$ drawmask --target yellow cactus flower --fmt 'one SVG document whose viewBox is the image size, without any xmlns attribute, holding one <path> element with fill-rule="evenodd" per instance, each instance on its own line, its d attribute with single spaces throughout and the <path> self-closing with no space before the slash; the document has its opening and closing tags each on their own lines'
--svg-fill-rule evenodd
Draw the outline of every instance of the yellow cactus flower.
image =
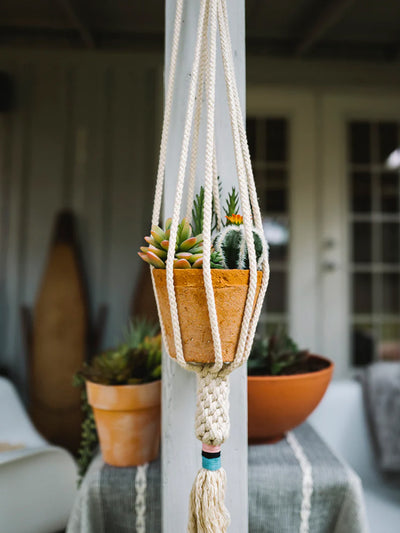
<svg viewBox="0 0 400 533">
<path fill-rule="evenodd" d="M 243 224 L 243 216 L 242 216 L 239 214 L 233 214 L 230 216 L 226 216 L 227 220 L 231 223 L 236 225 L 240 225 Z"/>
</svg>

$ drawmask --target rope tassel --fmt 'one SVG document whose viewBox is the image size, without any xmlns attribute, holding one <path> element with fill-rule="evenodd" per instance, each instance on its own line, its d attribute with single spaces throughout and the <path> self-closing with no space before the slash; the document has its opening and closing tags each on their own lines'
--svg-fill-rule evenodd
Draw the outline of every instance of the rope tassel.
<svg viewBox="0 0 400 533">
<path fill-rule="evenodd" d="M 207 445 L 203 444 L 202 461 L 203 459 L 203 467 L 198 473 L 195 480 L 190 494 L 189 513 L 188 533 L 226 533 L 230 522 L 230 517 L 224 502 L 225 498 L 226 478 L 226 474 L 224 470 L 221 466 L 220 447 Z"/>
<path fill-rule="evenodd" d="M 202 441 L 202 468 L 198 473 L 193 485 L 190 496 L 188 533 L 222 533 L 226 532 L 230 522 L 229 514 L 224 502 L 225 498 L 226 474 L 221 465 L 221 450 L 220 446 L 229 436 L 230 425 L 229 420 L 229 380 L 224 369 L 216 373 L 211 373 L 206 366 L 197 376 L 197 404 L 195 429 L 197 438 Z"/>
</svg>

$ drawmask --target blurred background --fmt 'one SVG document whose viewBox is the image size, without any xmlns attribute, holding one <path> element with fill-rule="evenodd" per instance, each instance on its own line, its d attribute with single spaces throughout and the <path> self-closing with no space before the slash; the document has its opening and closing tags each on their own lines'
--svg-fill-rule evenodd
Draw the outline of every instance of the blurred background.
<svg viewBox="0 0 400 533">
<path fill-rule="evenodd" d="M 271 256 L 271 281 L 261 329 L 283 324 L 301 345 L 335 360 L 337 377 L 348 375 L 354 367 L 378 359 L 400 359 L 400 207 L 399 198 L 400 68 L 400 3 L 395 0 L 370 1 L 354 0 L 282 0 L 278 2 L 247 0 L 247 122 L 249 142 Z M 4 0 L 0 6 L 0 366 L 24 391 L 27 386 L 36 312 L 50 313 L 55 301 L 43 305 L 47 287 L 57 283 L 64 262 L 55 267 L 50 258 L 56 242 L 68 242 L 74 250 L 75 265 L 70 282 L 78 288 L 76 296 L 82 311 L 80 317 L 89 352 L 113 344 L 138 301 L 143 301 L 144 278 L 137 252 L 149 225 L 161 122 L 164 27 L 164 1 L 128 2 L 124 0 Z M 69 237 L 53 241 L 55 216 L 62 211 L 70 218 Z"/>
</svg>

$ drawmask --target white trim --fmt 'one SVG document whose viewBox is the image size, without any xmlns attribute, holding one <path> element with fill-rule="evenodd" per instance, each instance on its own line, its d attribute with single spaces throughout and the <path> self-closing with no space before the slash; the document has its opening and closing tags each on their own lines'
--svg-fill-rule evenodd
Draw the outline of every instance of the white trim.
<svg viewBox="0 0 400 533">
<path fill-rule="evenodd" d="M 318 245 L 317 204 L 316 131 L 315 96 L 308 90 L 293 90 L 256 85 L 247 87 L 247 112 L 249 116 L 262 117 L 284 116 L 288 118 L 290 123 L 289 151 L 290 181 L 289 193 L 290 229 L 289 287 L 289 321 L 291 334 L 301 346 L 306 346 L 312 350 L 317 350 L 317 334 L 319 326 L 318 299 L 318 288 L 319 284 L 317 263 Z M 272 275 L 270 283 L 275 283 Z"/>
</svg>

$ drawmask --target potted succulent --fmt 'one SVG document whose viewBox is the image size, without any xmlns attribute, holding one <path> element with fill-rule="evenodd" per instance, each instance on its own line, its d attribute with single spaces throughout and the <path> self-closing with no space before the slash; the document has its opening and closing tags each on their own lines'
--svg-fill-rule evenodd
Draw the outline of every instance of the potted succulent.
<svg viewBox="0 0 400 533">
<path fill-rule="evenodd" d="M 305 421 L 321 400 L 331 379 L 334 365 L 331 361 L 318 355 L 310 354 L 308 350 L 300 350 L 293 340 L 284 332 L 283 328 L 279 328 L 268 338 L 256 338 L 248 362 L 248 434 L 250 443 L 270 443 L 275 442 L 283 438 L 285 433 Z"/>
<path fill-rule="evenodd" d="M 81 476 L 90 460 L 97 441 L 97 432 L 104 461 L 112 466 L 134 466 L 154 460 L 159 453 L 160 435 L 161 391 L 161 338 L 157 327 L 144 320 L 134 320 L 126 331 L 124 342 L 118 347 L 95 356 L 76 376 L 76 383 L 86 383 L 86 390 L 83 407 L 86 415 L 83 425 L 82 442 L 80 453 Z"/>
<path fill-rule="evenodd" d="M 216 216 L 214 212 L 214 221 L 213 244 L 210 252 L 211 272 L 221 341 L 223 360 L 227 362 L 233 361 L 239 339 L 241 323 L 246 302 L 249 279 L 249 260 L 244 234 L 243 218 L 237 213 L 239 201 L 237 193 L 233 187 L 225 203 L 225 220 L 221 222 L 222 230 L 216 231 Z M 202 274 L 203 259 L 202 215 L 204 206 L 204 188 L 195 198 L 192 214 L 192 223 L 185 219 L 179 224 L 174 259 L 174 281 L 185 361 L 191 362 L 210 363 L 214 361 L 214 354 L 211 329 L 209 321 L 206 294 Z M 152 274 L 164 326 L 170 355 L 176 357 L 166 278 L 166 263 L 172 219 L 168 219 L 164 228 L 152 225 L 151 236 L 145 237 L 147 246 L 141 248 L 140 257 L 154 267 Z M 258 269 L 260 270 L 267 253 L 264 238 L 257 229 L 253 227 L 253 235 Z M 261 270 L 258 275 L 257 292 L 260 288 L 262 275 Z"/>
</svg>

